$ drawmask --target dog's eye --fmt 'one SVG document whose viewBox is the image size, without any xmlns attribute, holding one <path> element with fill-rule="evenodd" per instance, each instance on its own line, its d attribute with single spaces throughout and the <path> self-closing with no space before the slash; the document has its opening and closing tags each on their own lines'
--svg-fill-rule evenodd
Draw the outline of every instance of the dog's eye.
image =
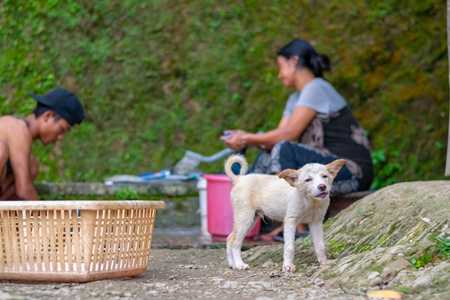
<svg viewBox="0 0 450 300">
<path fill-rule="evenodd" d="M 311 178 L 307 178 L 305 181 L 305 182 L 309 182 L 313 180 Z"/>
<path fill-rule="evenodd" d="M 326 175 L 322 175 L 322 178 L 328 178 L 328 176 Z"/>
</svg>

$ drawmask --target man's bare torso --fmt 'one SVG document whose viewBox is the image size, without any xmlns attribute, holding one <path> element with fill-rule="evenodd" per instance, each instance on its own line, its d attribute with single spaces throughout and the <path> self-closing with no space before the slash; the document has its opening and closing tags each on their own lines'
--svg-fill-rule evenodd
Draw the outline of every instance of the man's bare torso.
<svg viewBox="0 0 450 300">
<path fill-rule="evenodd" d="M 1 162 L 0 170 L 0 184 L 6 175 L 6 162 L 10 163 L 11 158 L 16 161 L 20 162 L 28 159 L 31 151 L 32 140 L 32 136 L 27 124 L 24 120 L 13 116 L 5 116 L 0 118 L 0 164 Z"/>
</svg>

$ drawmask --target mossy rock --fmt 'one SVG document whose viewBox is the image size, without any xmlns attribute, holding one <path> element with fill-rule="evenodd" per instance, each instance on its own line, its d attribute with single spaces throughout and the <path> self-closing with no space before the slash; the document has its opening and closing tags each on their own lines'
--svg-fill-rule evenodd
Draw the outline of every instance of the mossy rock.
<svg viewBox="0 0 450 300">
<path fill-rule="evenodd" d="M 434 280 L 450 270 L 450 265 L 438 252 L 438 248 L 432 246 L 428 236 L 450 237 L 450 208 L 448 204 L 450 199 L 450 181 L 420 181 L 395 184 L 384 188 L 363 198 L 341 212 L 335 217 L 326 222 L 325 241 L 328 250 L 327 254 L 331 259 L 331 264 L 319 268 L 315 267 L 311 277 L 327 278 L 327 284 L 343 284 L 353 287 L 373 288 L 380 283 L 401 289 L 405 288 L 412 293 L 423 288 L 426 283 L 437 289 L 450 291 L 450 287 L 442 284 L 442 280 Z M 297 239 L 295 244 L 296 248 L 295 262 L 299 273 L 318 265 L 311 241 L 307 239 Z M 266 246 L 263 251 L 257 248 L 249 250 L 248 259 L 253 266 L 261 266 L 268 258 L 278 263 L 282 262 L 283 246 Z M 373 278 L 368 276 L 374 272 L 380 273 Z"/>
</svg>

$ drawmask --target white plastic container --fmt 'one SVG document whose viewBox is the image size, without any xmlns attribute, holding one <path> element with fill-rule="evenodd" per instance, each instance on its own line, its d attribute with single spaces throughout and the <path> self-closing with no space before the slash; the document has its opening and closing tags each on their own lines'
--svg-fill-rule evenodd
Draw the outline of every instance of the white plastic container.
<svg viewBox="0 0 450 300">
<path fill-rule="evenodd" d="M 207 224 L 208 223 L 207 218 L 207 181 L 205 178 L 201 177 L 198 180 L 197 184 L 197 188 L 199 192 L 199 201 L 200 206 L 199 211 L 201 218 L 201 229 L 202 235 L 209 236 L 211 235 L 208 231 Z"/>
</svg>

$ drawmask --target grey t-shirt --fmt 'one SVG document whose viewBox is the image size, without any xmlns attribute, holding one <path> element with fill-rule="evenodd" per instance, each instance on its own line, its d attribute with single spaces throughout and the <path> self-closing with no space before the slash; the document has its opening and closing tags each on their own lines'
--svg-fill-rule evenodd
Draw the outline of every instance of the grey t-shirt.
<svg viewBox="0 0 450 300">
<path fill-rule="evenodd" d="M 333 86 L 322 78 L 317 78 L 303 87 L 301 92 L 297 91 L 290 95 L 283 113 L 284 117 L 290 118 L 295 108 L 299 106 L 307 107 L 316 111 L 319 118 L 327 118 L 331 113 L 336 112 L 347 106 L 347 102 L 345 100 L 333 87 Z"/>
<path fill-rule="evenodd" d="M 299 138 L 301 144 L 310 146 L 326 154 L 333 154 L 347 160 L 346 166 L 349 170 L 357 179 L 361 190 L 369 188 L 373 178 L 373 167 L 370 149 L 370 143 L 361 126 L 354 116 L 346 101 L 328 82 L 321 78 L 316 78 L 304 87 L 301 92 L 295 92 L 289 98 L 283 115 L 288 118 L 291 116 L 295 108 L 299 106 L 309 107 L 318 113 Z"/>
</svg>

